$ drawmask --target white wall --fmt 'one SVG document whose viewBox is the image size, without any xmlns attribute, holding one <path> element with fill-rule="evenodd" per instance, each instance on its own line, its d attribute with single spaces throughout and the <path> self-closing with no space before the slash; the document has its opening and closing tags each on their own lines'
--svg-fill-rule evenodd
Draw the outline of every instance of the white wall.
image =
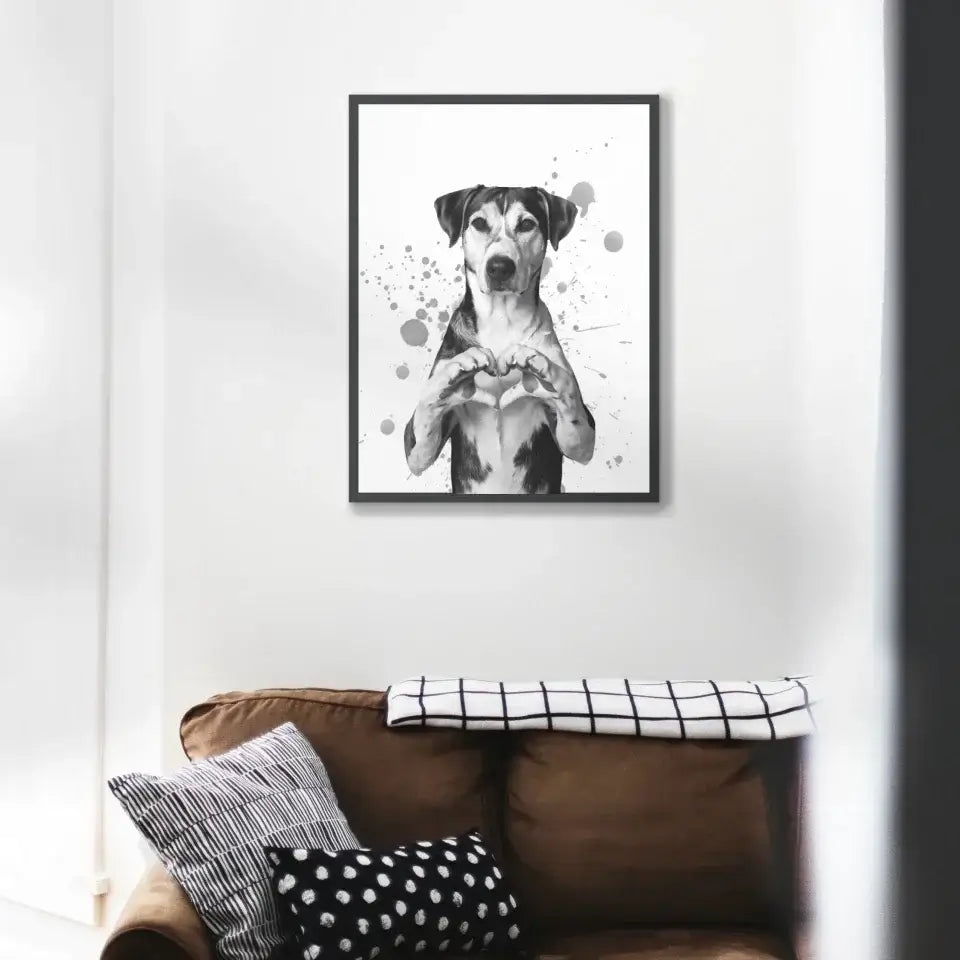
<svg viewBox="0 0 960 960">
<path fill-rule="evenodd" d="M 108 776 L 133 770 L 155 771 L 162 767 L 164 736 L 172 727 L 163 713 L 164 619 L 163 563 L 164 498 L 163 141 L 162 59 L 164 50 L 162 8 L 148 0 L 133 0 L 114 5 L 112 27 L 114 84 L 111 165 L 112 197 L 112 343 L 111 347 L 109 580 L 106 645 L 104 765 Z M 111 924 L 147 862 L 146 846 L 112 795 L 105 803 L 104 830 L 109 871 L 114 893 L 107 900 L 106 921 Z"/>
<path fill-rule="evenodd" d="M 185 707 L 215 690 L 271 684 L 381 685 L 422 670 L 487 675 L 771 676 L 808 668 L 807 643 L 798 630 L 796 582 L 805 458 L 800 388 L 796 139 L 798 101 L 793 2 L 684 0 L 599 2 L 588 7 L 541 2 L 485 3 L 480 24 L 476 4 L 425 1 L 412 4 L 169 3 L 164 181 L 166 453 L 165 459 L 166 713 L 172 753 L 175 720 Z M 346 501 L 347 410 L 347 95 L 352 91 L 655 92 L 663 94 L 663 504 L 658 507 L 503 505 L 349 506 Z M 493 26 L 523 39 L 522 54 L 512 45 L 472 43 Z M 869 410 L 876 398 L 867 390 L 850 413 Z"/>
<path fill-rule="evenodd" d="M 9 3 L 0 8 L 0 770 L 0 895 L 89 924 L 96 920 L 95 882 L 103 863 L 100 827 L 102 780 L 100 761 L 105 582 L 106 362 L 110 290 L 107 221 L 108 208 L 109 60 L 106 42 L 109 4 L 100 0 L 81 6 L 61 0 Z M 0 900 L 0 955 L 6 952 L 7 938 L 27 913 Z M 84 929 L 63 921 L 49 941 L 50 950 L 66 930 L 82 938 Z"/>
<path fill-rule="evenodd" d="M 880 955 L 890 768 L 888 558 L 882 554 L 890 451 L 878 461 L 884 243 L 883 10 L 881 0 L 724 0 L 487 3 L 479 26 L 476 4 L 416 3 L 178 5 L 170 20 L 165 169 L 166 318 L 165 679 L 168 762 L 177 762 L 174 722 L 185 707 L 214 690 L 273 684 L 377 685 L 422 670 L 483 675 L 589 674 L 763 676 L 813 669 L 840 705 L 825 710 L 825 736 L 813 758 L 820 951 L 825 960 Z M 416 92 L 657 92 L 663 95 L 663 504 L 658 507 L 347 506 L 346 96 L 349 92 Z M 524 39 L 524 47 L 470 42 L 490 26 Z"/>
<path fill-rule="evenodd" d="M 40 899 L 73 916 L 90 915 L 89 878 L 104 865 L 115 884 L 107 917 L 113 918 L 145 860 L 130 827 L 108 798 L 103 864 L 97 827 L 98 729 L 104 711 L 107 773 L 179 763 L 176 722 L 185 707 L 215 690 L 273 684 L 380 685 L 411 672 L 764 676 L 812 668 L 860 712 L 827 708 L 825 747 L 814 756 L 824 957 L 876 956 L 882 890 L 889 660 L 884 644 L 888 570 L 877 550 L 890 450 L 877 463 L 883 217 L 880 0 L 613 0 L 474 4 L 420 0 L 416 4 L 127 0 L 124 4 L 8 1 L 0 34 L 0 192 L 1 452 L 5 459 L 2 530 L 4 636 L 3 759 L 24 772 L 1 800 L 21 811 L 69 778 L 71 806 L 48 837 L 74 873 Z M 348 92 L 657 92 L 663 95 L 663 505 L 349 506 L 346 502 L 346 95 Z M 43 940 L 52 956 L 92 956 L 99 935 L 9 904 L 0 905 L 0 957 Z M 30 670 L 45 676 L 44 728 L 31 710 Z M 524 48 L 472 42 L 491 31 L 523 37 Z M 26 751 L 16 718 L 29 714 L 39 749 Z"/>
<path fill-rule="evenodd" d="M 475 4 L 421 0 L 414 4 L 130 0 L 116 6 L 112 153 L 100 159 L 113 172 L 112 363 L 106 772 L 180 763 L 175 723 L 186 706 L 214 691 L 274 684 L 380 685 L 422 669 L 484 675 L 571 674 L 766 676 L 820 667 L 824 645 L 850 643 L 843 670 L 870 656 L 877 578 L 873 573 L 879 344 L 878 139 L 878 2 L 847 0 L 838 21 L 798 0 L 597 0 L 589 5 L 532 0 Z M 658 506 L 431 505 L 350 507 L 347 502 L 346 94 L 374 92 L 657 92 L 663 94 L 663 503 Z M 132 832 L 109 802 L 105 826 L 114 915 L 142 862 Z M 822 836 L 834 844 L 876 792 L 875 766 L 844 781 L 843 816 L 824 821 Z M 524 49 L 470 41 L 490 31 L 523 37 Z M 835 927 L 847 949 L 864 926 Z M 875 751 L 878 739 L 860 729 L 855 748 Z M 870 888 L 850 914 L 870 919 Z M 866 851 L 877 819 L 856 840 Z"/>
<path fill-rule="evenodd" d="M 810 791 L 815 854 L 813 883 L 819 919 L 815 955 L 825 960 L 887 957 L 888 875 L 893 737 L 894 625 L 893 537 L 895 452 L 893 427 L 895 353 L 892 271 L 896 270 L 885 165 L 896 149 L 886 142 L 885 130 L 897 130 L 891 101 L 883 102 L 896 64 L 885 62 L 882 5 L 872 0 L 809 0 L 801 8 L 796 30 L 798 75 L 806 85 L 797 122 L 802 333 L 796 359 L 803 373 L 801 399 L 805 496 L 800 507 L 805 531 L 798 574 L 799 628 L 811 652 L 813 668 L 822 681 L 825 702 L 820 711 L 820 733 L 811 750 Z"/>
</svg>

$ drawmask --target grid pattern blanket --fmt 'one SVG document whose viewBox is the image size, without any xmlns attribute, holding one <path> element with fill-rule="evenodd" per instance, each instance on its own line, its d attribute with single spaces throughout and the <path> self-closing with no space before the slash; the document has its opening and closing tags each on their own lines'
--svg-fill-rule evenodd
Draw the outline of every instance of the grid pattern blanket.
<svg viewBox="0 0 960 960">
<path fill-rule="evenodd" d="M 537 729 L 682 739 L 771 740 L 800 737 L 815 731 L 814 708 L 816 701 L 812 677 L 799 676 L 763 681 L 633 681 L 625 679 L 584 679 L 560 681 L 486 681 L 461 678 L 444 679 L 422 676 L 391 685 L 387 692 L 386 724 L 391 727 L 424 726 L 452 727 L 467 730 L 514 730 Z"/>
</svg>

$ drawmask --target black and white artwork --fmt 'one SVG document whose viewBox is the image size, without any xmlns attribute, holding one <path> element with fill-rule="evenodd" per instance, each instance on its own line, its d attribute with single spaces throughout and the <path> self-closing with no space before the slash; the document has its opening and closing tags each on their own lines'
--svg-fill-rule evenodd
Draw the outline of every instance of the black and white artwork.
<svg viewBox="0 0 960 960">
<path fill-rule="evenodd" d="M 351 328 L 350 333 L 350 500 L 358 501 L 481 499 L 657 501 L 658 497 L 657 287 L 657 98 L 653 96 L 580 97 L 354 96 L 350 101 Z"/>
</svg>

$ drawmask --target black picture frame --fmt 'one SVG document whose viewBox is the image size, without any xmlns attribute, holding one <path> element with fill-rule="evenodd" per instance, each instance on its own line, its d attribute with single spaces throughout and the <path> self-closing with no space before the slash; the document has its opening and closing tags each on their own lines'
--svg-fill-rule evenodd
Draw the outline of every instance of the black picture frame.
<svg viewBox="0 0 960 960">
<path fill-rule="evenodd" d="M 348 167 L 349 239 L 349 434 L 349 503 L 499 502 L 591 502 L 660 503 L 660 254 L 660 95 L 549 95 L 350 94 L 349 99 Z M 359 487 L 359 241 L 358 216 L 359 108 L 366 104 L 618 104 L 646 105 L 649 109 L 649 191 L 649 491 L 542 494 L 481 494 L 386 492 L 360 492 Z"/>
</svg>

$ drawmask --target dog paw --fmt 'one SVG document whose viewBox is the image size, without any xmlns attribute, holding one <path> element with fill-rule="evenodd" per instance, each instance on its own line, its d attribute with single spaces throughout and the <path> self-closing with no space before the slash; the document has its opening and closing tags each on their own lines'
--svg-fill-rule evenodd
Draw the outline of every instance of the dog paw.
<svg viewBox="0 0 960 960">
<path fill-rule="evenodd" d="M 474 376 L 481 371 L 496 375 L 496 361 L 491 351 L 480 347 L 472 347 L 446 361 L 436 370 L 432 379 L 436 381 L 440 398 L 444 400 L 451 399 L 456 393 L 463 400 L 469 399 L 476 391 Z"/>
<path fill-rule="evenodd" d="M 547 357 L 535 349 L 524 344 L 517 344 L 506 351 L 497 359 L 497 372 L 502 377 L 507 375 L 509 371 L 515 369 L 521 371 L 523 388 L 528 393 L 535 393 L 540 387 L 550 393 L 557 393 L 554 381 L 557 370 Z"/>
</svg>

